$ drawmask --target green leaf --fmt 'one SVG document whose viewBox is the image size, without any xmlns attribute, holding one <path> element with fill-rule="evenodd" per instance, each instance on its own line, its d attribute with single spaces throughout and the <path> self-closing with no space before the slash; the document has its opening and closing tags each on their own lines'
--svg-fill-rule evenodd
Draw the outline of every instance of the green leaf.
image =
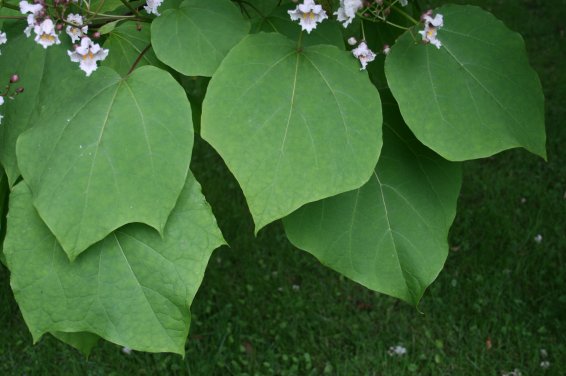
<svg viewBox="0 0 566 376">
<path fill-rule="evenodd" d="M 40 215 L 57 238 L 71 260 L 91 245 L 107 236 L 110 232 L 127 223 L 138 222 L 146 223 L 161 232 L 183 186 L 191 156 L 193 135 L 190 105 L 182 88 L 168 73 L 153 67 L 148 66 L 138 69 L 126 79 L 121 79 L 115 71 L 102 67 L 89 78 L 78 72 L 51 89 L 51 98 L 43 103 L 39 116 L 42 122 L 19 137 L 17 151 L 19 166 L 33 193 L 35 205 Z"/>
<path fill-rule="evenodd" d="M 100 337 L 94 334 L 87 332 L 52 332 L 51 335 L 63 342 L 75 348 L 83 354 L 88 357 L 91 351 L 98 342 Z"/>
<path fill-rule="evenodd" d="M 158 352 L 173 352 L 184 355 L 184 347 L 190 324 L 190 305 L 202 280 L 209 257 L 214 249 L 224 243 L 209 206 L 200 192 L 200 186 L 190 173 L 184 188 L 166 226 L 163 237 L 143 224 L 131 224 L 121 228 L 90 248 L 71 263 L 37 213 L 33 205 L 31 193 L 24 181 L 15 187 L 10 198 L 10 211 L 5 252 L 11 274 L 11 285 L 18 305 L 35 341 L 48 332 L 88 332 L 120 345 L 141 351 Z"/>
<path fill-rule="evenodd" d="M 248 33 L 250 26 L 249 22 L 244 19 L 238 7 L 228 0 L 185 0 L 178 9 L 168 9 L 151 23 L 151 37 L 152 45 L 158 58 L 163 62 L 183 74 L 190 76 L 211 76 L 215 71 L 230 49 L 235 45 Z"/>
<path fill-rule="evenodd" d="M 0 263 L 6 265 L 5 258 L 3 251 L 3 244 L 5 236 L 6 229 L 5 227 L 6 223 L 5 219 L 7 211 L 7 207 L 9 191 L 9 187 L 5 173 L 2 167 L 0 165 Z"/>
<path fill-rule="evenodd" d="M 123 5 L 121 1 L 122 0 L 91 0 L 90 5 L 90 9 L 96 13 L 104 13 L 111 12 L 115 10 Z"/>
<path fill-rule="evenodd" d="M 108 34 L 114 30 L 118 24 L 118 23 L 122 21 L 123 20 L 117 20 L 105 24 L 101 26 L 98 30 L 101 36 L 102 35 Z"/>
<path fill-rule="evenodd" d="M 358 63 L 351 54 L 332 46 L 320 45 L 297 50 L 296 43 L 276 33 L 262 34 L 248 36 L 227 56 L 211 81 L 203 104 L 202 135 L 220 154 L 242 187 L 255 222 L 256 232 L 267 224 L 292 212 L 304 204 L 359 187 L 368 180 L 377 161 L 381 147 L 381 108 L 379 94 L 369 80 L 366 72 L 360 72 Z"/>
<path fill-rule="evenodd" d="M 427 287 L 436 277 L 444 264 L 448 250 L 447 237 L 450 226 L 456 214 L 456 204 L 461 184 L 461 173 L 459 164 L 448 162 L 424 147 L 406 130 L 396 109 L 385 112 L 384 145 L 379 162 L 371 179 L 362 188 L 304 206 L 283 220 L 289 240 L 296 246 L 314 255 L 322 263 L 370 289 L 390 295 L 416 305 Z"/>
<path fill-rule="evenodd" d="M 392 92 L 398 102 L 405 120 L 419 140 L 449 160 L 464 160 L 489 156 L 512 147 L 522 147 L 545 158 L 544 99 L 540 83 L 536 73 L 529 65 L 523 40 L 520 35 L 509 30 L 491 14 L 476 7 L 448 5 L 435 11 L 444 15 L 444 25 L 437 33 L 442 46 L 439 50 L 435 46 L 415 43 L 413 35 L 420 37 L 415 29 L 410 30 L 397 40 L 386 60 L 386 76 Z"/>
<path fill-rule="evenodd" d="M 20 174 L 16 158 L 16 142 L 19 135 L 41 119 L 37 117 L 37 109 L 42 97 L 51 95 L 50 89 L 45 91 L 45 86 L 57 86 L 57 90 L 60 90 L 58 84 L 68 73 L 78 69 L 76 65 L 69 60 L 66 50 L 70 48 L 64 41 L 61 45 L 52 46 L 46 50 L 32 39 L 26 37 L 23 32 L 24 23 L 19 23 L 4 30 L 8 34 L 9 42 L 1 46 L 2 56 L 0 60 L 0 85 L 3 89 L 11 76 L 17 73 L 21 79 L 10 90 L 11 95 L 18 87 L 22 87 L 26 90 L 17 96 L 13 100 L 7 99 L 1 108 L 0 112 L 4 117 L 0 126 L 0 161 L 4 167 L 10 186 L 15 183 Z"/>
<path fill-rule="evenodd" d="M 130 22 L 126 22 L 112 30 L 104 45 L 110 52 L 107 58 L 103 61 L 101 65 L 110 67 L 117 71 L 120 75 L 125 76 L 141 54 L 142 56 L 136 66 L 136 69 L 144 65 L 163 66 L 155 55 L 153 49 L 146 50 L 150 45 L 150 30 L 149 26 L 145 26 L 138 30 L 136 23 Z"/>
</svg>

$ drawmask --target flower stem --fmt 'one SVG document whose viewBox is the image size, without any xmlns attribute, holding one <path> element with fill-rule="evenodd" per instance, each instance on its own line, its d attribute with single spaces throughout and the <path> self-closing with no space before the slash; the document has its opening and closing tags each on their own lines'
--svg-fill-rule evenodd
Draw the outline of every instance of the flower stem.
<svg viewBox="0 0 566 376">
<path fill-rule="evenodd" d="M 138 65 L 142 58 L 144 54 L 148 51 L 151 46 L 151 43 L 147 45 L 140 53 L 127 73 L 127 76 L 129 76 L 133 71 L 137 65 Z"/>
</svg>

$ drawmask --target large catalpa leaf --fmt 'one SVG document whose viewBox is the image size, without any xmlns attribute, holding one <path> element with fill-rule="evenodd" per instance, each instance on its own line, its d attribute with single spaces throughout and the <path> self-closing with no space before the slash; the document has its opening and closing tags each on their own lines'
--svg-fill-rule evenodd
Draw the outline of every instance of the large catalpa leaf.
<svg viewBox="0 0 566 376">
<path fill-rule="evenodd" d="M 18 74 L 20 80 L 11 87 L 10 93 L 14 92 L 18 87 L 22 87 L 26 90 L 12 99 L 5 98 L 5 104 L 0 107 L 0 114 L 4 116 L 0 129 L 0 163 L 4 166 L 10 185 L 13 185 L 20 174 L 16 158 L 16 142 L 19 135 L 41 120 L 37 118 L 37 108 L 43 97 L 52 95 L 49 88 L 56 87 L 57 92 L 62 90 L 58 84 L 68 73 L 78 69 L 77 65 L 70 61 L 66 51 L 70 47 L 66 44 L 64 38 L 62 44 L 45 49 L 31 38 L 27 38 L 23 32 L 24 23 L 19 23 L 2 30 L 7 33 L 9 42 L 1 46 L 0 69 L 0 74 L 2 93 L 10 78 L 14 74 Z"/>
<path fill-rule="evenodd" d="M 70 76 L 53 89 L 50 99 L 42 104 L 39 116 L 43 122 L 20 136 L 17 147 L 18 162 L 24 178 L 33 192 L 34 203 L 40 215 L 57 238 L 67 254 L 72 260 L 89 246 L 105 237 L 113 230 L 127 223 L 138 222 L 146 223 L 161 232 L 183 186 L 190 160 L 193 140 L 193 135 L 190 105 L 182 88 L 168 73 L 154 67 L 141 67 L 124 79 L 110 69 L 103 67 L 88 78 L 81 71 Z"/>
<path fill-rule="evenodd" d="M 442 48 L 415 42 L 416 29 L 411 29 L 398 39 L 387 58 L 385 67 L 388 83 L 400 106 L 404 119 L 419 140 L 446 158 L 452 160 L 463 160 L 489 156 L 503 150 L 515 147 L 523 147 L 534 153 L 545 156 L 544 110 L 542 89 L 535 71 L 529 66 L 523 40 L 520 35 L 509 30 L 491 14 L 476 7 L 448 5 L 435 11 L 444 15 L 444 26 L 437 32 Z"/>
<path fill-rule="evenodd" d="M 417 304 L 429 284 L 436 278 L 444 263 L 448 252 L 447 235 L 456 213 L 456 204 L 461 184 L 461 172 L 458 164 L 444 160 L 420 144 L 402 124 L 400 117 L 392 110 L 386 112 L 384 125 L 384 147 L 372 178 L 362 188 L 307 205 L 284 219 L 286 233 L 293 244 L 317 257 L 322 263 L 370 289 L 396 297 L 412 304 Z"/>
<path fill-rule="evenodd" d="M 163 62 L 183 74 L 190 76 L 211 76 L 215 71 L 230 49 L 240 41 L 248 32 L 251 24 L 246 20 L 237 6 L 231 0 L 185 0 L 179 7 L 165 10 L 162 15 L 154 20 L 151 27 L 151 37 L 152 45 L 158 58 Z"/>
<path fill-rule="evenodd" d="M 35 341 L 47 332 L 51 332 L 78 347 L 88 349 L 91 345 L 83 332 L 92 333 L 117 344 L 141 351 L 184 353 L 184 344 L 189 331 L 190 315 L 189 307 L 202 280 L 208 260 L 213 250 L 224 243 L 209 206 L 200 192 L 200 186 L 190 173 L 186 183 L 162 236 L 143 224 L 131 224 L 120 228 L 79 256 L 74 262 L 70 262 L 54 237 L 38 215 L 34 207 L 31 192 L 24 181 L 16 186 L 11 194 L 5 254 L 11 274 L 11 285 L 18 305 Z M 63 335 L 56 332 L 76 334 Z"/>
<path fill-rule="evenodd" d="M 136 63 L 135 67 L 138 68 L 145 65 L 164 66 L 157 58 L 150 45 L 150 28 L 147 24 L 140 28 L 133 22 L 127 22 L 111 30 L 104 44 L 104 48 L 108 48 L 110 52 L 108 56 L 102 63 L 103 66 L 111 67 L 124 77 Z"/>
<path fill-rule="evenodd" d="M 378 92 L 370 83 L 366 72 L 360 72 L 358 63 L 349 53 L 332 46 L 320 45 L 297 49 L 296 43 L 276 33 L 250 35 L 230 52 L 212 79 L 203 105 L 202 124 L 202 135 L 220 154 L 242 187 L 255 222 L 257 231 L 267 224 L 292 212 L 304 204 L 357 188 L 368 180 L 377 161 L 381 147 L 381 106 Z"/>
</svg>

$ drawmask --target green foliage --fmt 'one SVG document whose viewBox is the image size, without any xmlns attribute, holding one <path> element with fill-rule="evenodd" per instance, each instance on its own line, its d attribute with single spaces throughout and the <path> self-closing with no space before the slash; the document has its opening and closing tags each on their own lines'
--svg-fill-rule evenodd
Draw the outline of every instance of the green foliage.
<svg viewBox="0 0 566 376">
<path fill-rule="evenodd" d="M 109 31 L 109 35 L 103 46 L 113 52 L 104 61 L 101 65 L 111 67 L 122 76 L 126 76 L 134 65 L 137 58 L 141 55 L 141 60 L 134 66 L 138 68 L 145 65 L 150 65 L 160 67 L 165 66 L 158 60 L 150 46 L 150 28 L 147 26 L 139 28 L 135 23 L 125 23 L 116 27 Z M 150 50 L 144 51 L 147 47 Z"/>
<path fill-rule="evenodd" d="M 13 230 L 8 233 L 4 252 L 12 275 L 11 284 L 16 299 L 35 342 L 46 332 L 62 332 L 67 333 L 86 332 L 95 333 L 110 341 L 144 351 L 184 353 L 184 345 L 188 333 L 190 320 L 188 308 L 194 297 L 202 279 L 210 254 L 223 240 L 210 209 L 200 193 L 200 186 L 190 174 L 162 237 L 153 230 L 140 224 L 131 224 L 114 232 L 70 263 L 57 241 L 34 210 L 31 192 L 25 182 L 18 184 L 11 193 L 9 225 Z M 79 347 L 76 343 L 85 337 L 65 339 Z"/>
<path fill-rule="evenodd" d="M 367 74 L 359 72 L 355 63 L 347 53 L 330 46 L 313 46 L 297 51 L 295 43 L 277 34 L 270 33 L 250 36 L 233 49 L 212 79 L 203 105 L 202 136 L 218 151 L 242 187 L 256 225 L 256 232 L 269 223 L 290 213 L 306 203 L 321 199 L 356 188 L 367 181 L 377 161 L 381 147 L 381 108 L 378 92 L 367 79 Z"/>
<path fill-rule="evenodd" d="M 419 140 L 449 160 L 464 160 L 489 156 L 506 149 L 521 146 L 545 158 L 544 100 L 540 83 L 537 75 L 528 63 L 523 40 L 519 34 L 510 31 L 491 14 L 476 7 L 451 5 L 437 9 L 445 18 L 445 26 L 438 31 L 442 46 L 439 50 L 430 45 L 425 48 L 414 42 L 415 29 L 411 29 L 398 39 L 386 61 L 385 70 L 390 88 L 398 103 L 405 120 Z"/>
<path fill-rule="evenodd" d="M 190 160 L 193 136 L 190 106 L 183 91 L 170 75 L 154 67 L 145 67 L 137 70 L 125 80 L 110 69 L 102 68 L 90 79 L 75 71 L 63 83 L 67 90 L 60 90 L 50 98 L 52 105 L 42 104 L 39 116 L 43 122 L 21 136 L 18 142 L 18 159 L 22 174 L 32 191 L 34 204 L 42 218 L 52 231 L 69 257 L 73 259 L 91 245 L 122 225 L 133 222 L 146 223 L 161 232 L 183 186 Z M 57 103 L 66 103 L 62 109 Z"/>
<path fill-rule="evenodd" d="M 152 44 L 159 59 L 181 73 L 191 76 L 212 76 L 230 49 L 236 44 L 248 33 L 250 26 L 249 22 L 243 18 L 237 7 L 230 0 L 185 0 L 178 8 L 167 10 L 152 23 Z"/>
<path fill-rule="evenodd" d="M 369 182 L 359 189 L 307 205 L 285 219 L 285 229 L 290 241 L 296 246 L 313 254 L 320 262 L 369 288 L 402 299 L 416 306 L 427 287 L 436 277 L 446 258 L 448 249 L 447 240 L 448 231 L 456 214 L 456 202 L 460 190 L 461 178 L 460 165 L 446 161 L 424 147 L 404 128 L 394 105 L 388 104 L 384 124 L 384 147 L 379 161 Z"/>
<path fill-rule="evenodd" d="M 63 33 L 45 31 L 42 12 L 30 16 L 36 43 L 23 35 L 24 21 L 6 25 L 10 43 L 1 46 L 0 80 L 15 76 L 1 93 L 0 162 L 7 178 L 0 193 L 9 195 L 9 217 L 4 250 L 15 297 L 35 341 L 47 332 L 87 354 L 100 337 L 135 350 L 183 354 L 190 323 L 189 308 L 199 286 L 210 254 L 224 240 L 189 168 L 193 146 L 193 127 L 218 153 L 242 189 L 255 225 L 255 232 L 281 218 L 291 241 L 335 270 L 369 288 L 416 304 L 442 268 L 447 254 L 447 234 L 453 220 L 460 183 L 459 165 L 451 162 L 487 156 L 519 145 L 544 157 L 543 97 L 537 76 L 529 66 L 522 39 L 489 14 L 475 7 L 447 6 L 439 9 L 446 25 L 435 25 L 423 39 L 433 43 L 438 30 L 439 47 L 416 40 L 423 25 L 412 19 L 416 6 L 405 12 L 388 0 L 359 9 L 353 28 L 345 28 L 334 20 L 323 21 L 322 7 L 305 11 L 287 1 L 169 0 L 159 15 L 155 6 L 126 1 L 71 6 L 85 15 L 97 43 L 85 36 L 74 48 Z M 406 30 L 395 42 L 388 57 L 370 65 L 372 81 L 364 68 L 376 58 L 368 49 L 379 52 L 398 32 L 385 32 L 391 25 Z M 59 2 L 44 11 L 57 22 L 65 10 Z M 329 0 L 321 3 L 331 17 L 336 7 Z M 385 120 L 384 145 L 381 156 L 383 116 Z M 212 184 L 223 188 L 227 180 L 219 179 Z M 6 211 L 3 199 L 0 212 L 4 221 Z M 387 98 L 384 115 L 381 97 Z"/>
</svg>

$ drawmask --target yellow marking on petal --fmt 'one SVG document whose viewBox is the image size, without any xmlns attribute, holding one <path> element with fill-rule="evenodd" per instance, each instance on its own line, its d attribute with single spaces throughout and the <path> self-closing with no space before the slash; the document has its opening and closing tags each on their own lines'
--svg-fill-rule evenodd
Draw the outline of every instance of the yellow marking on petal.
<svg viewBox="0 0 566 376">
<path fill-rule="evenodd" d="M 303 13 L 303 15 L 302 15 L 304 20 L 306 20 L 308 17 L 310 20 L 314 20 L 315 16 L 313 12 L 311 11 L 307 13 Z"/>
<path fill-rule="evenodd" d="M 55 39 L 54 35 L 43 33 L 40 37 L 41 40 L 46 41 L 53 42 Z"/>
</svg>

